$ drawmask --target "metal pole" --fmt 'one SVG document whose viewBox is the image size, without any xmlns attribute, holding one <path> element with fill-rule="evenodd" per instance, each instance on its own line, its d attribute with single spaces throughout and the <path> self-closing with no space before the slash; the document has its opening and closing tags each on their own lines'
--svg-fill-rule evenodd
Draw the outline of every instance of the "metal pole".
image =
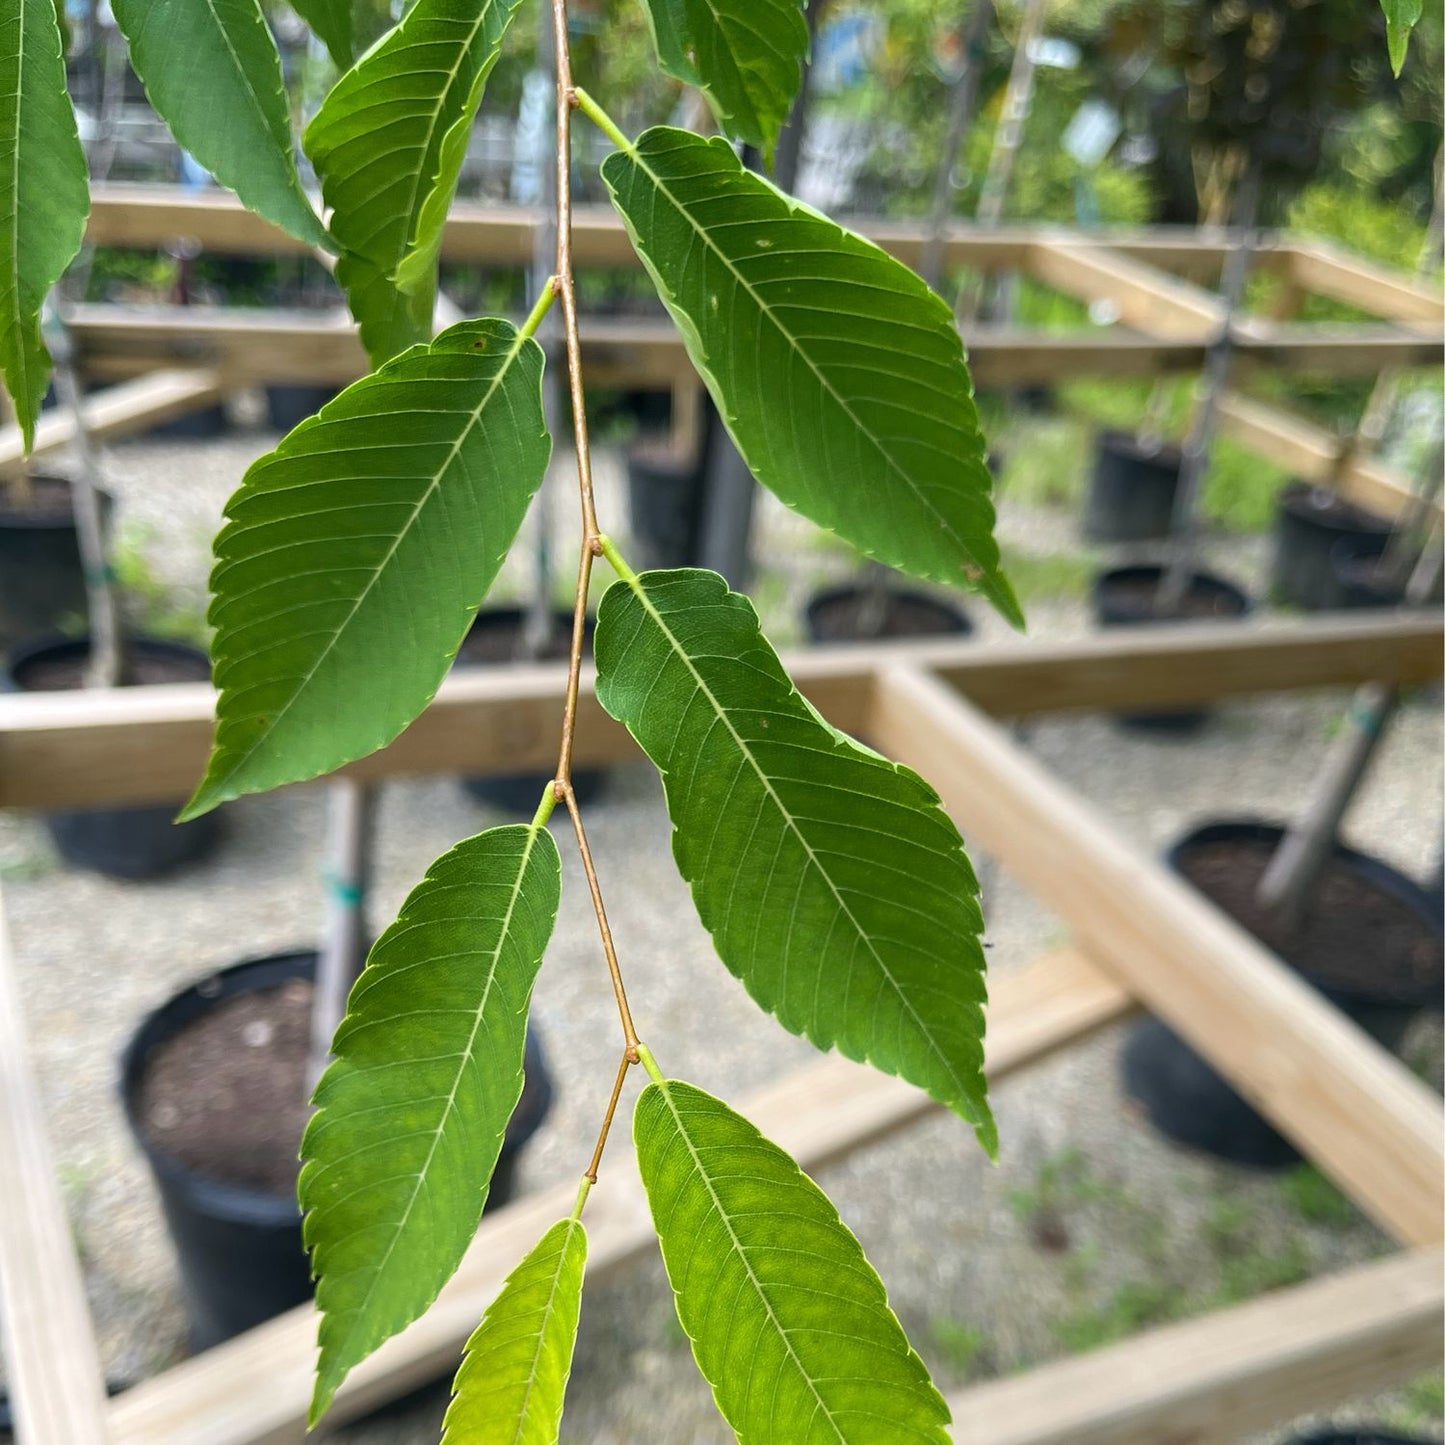
<svg viewBox="0 0 1445 1445">
<path fill-rule="evenodd" d="M 1222 286 L 1225 315 L 1221 328 L 1209 345 L 1201 381 L 1202 393 L 1191 429 L 1182 447 L 1182 461 L 1170 528 L 1170 559 L 1155 599 L 1156 614 L 1167 617 L 1179 607 L 1192 579 L 1198 520 L 1198 504 L 1217 421 L 1218 405 L 1228 381 L 1234 354 L 1234 328 L 1258 242 L 1256 230 L 1260 185 L 1258 173 L 1252 166 L 1243 179 L 1238 205 L 1239 221 L 1243 234 L 1228 256 Z"/>
<path fill-rule="evenodd" d="M 327 793 L 326 854 L 325 876 L 326 902 L 321 949 L 318 956 L 308 1061 L 308 1094 L 313 1090 L 330 1059 L 332 1040 L 345 1012 L 350 992 L 364 965 L 367 946 L 365 910 L 376 799 L 376 786 L 341 777 L 330 784 Z"/>
<path fill-rule="evenodd" d="M 942 285 L 948 227 L 953 207 L 953 177 L 963 145 L 975 116 L 985 63 L 987 37 L 994 18 L 994 0 L 976 0 L 966 21 L 961 20 L 957 31 L 962 55 L 962 69 L 950 88 L 948 125 L 936 175 L 927 238 L 920 266 L 920 274 L 936 290 Z"/>
</svg>

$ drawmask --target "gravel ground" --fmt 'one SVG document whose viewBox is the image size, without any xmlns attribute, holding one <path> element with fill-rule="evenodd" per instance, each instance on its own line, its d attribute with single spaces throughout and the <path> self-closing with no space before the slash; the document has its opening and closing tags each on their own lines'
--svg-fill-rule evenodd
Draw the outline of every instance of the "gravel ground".
<svg viewBox="0 0 1445 1445">
<path fill-rule="evenodd" d="M 1288 1184 L 1190 1156 L 1159 1141 L 1123 1107 L 1116 1082 L 1117 1030 L 1001 1086 L 997 1098 L 1003 1162 L 990 1168 L 959 1123 L 939 1117 L 824 1172 L 821 1178 L 886 1280 L 898 1311 L 944 1388 L 1025 1366 L 1282 1278 L 1327 1271 L 1386 1251 L 1382 1233 L 1310 1179 Z M 36 1057 L 108 1369 L 116 1383 L 135 1382 L 184 1354 L 184 1323 L 158 1205 L 114 1101 L 115 1058 L 138 1017 L 184 983 L 237 959 L 311 942 L 320 912 L 321 792 L 306 787 L 230 806 L 227 842 L 210 861 L 160 883 L 124 885 L 57 867 L 36 818 L 0 814 L 0 860 Z M 671 861 L 659 785 L 643 766 L 617 768 L 589 824 L 641 1029 L 669 1069 L 733 1099 L 809 1060 L 810 1050 L 761 1016 L 713 957 Z M 1125 734 L 1104 718 L 1038 721 L 1025 730 L 1029 749 L 1144 849 L 1156 850 L 1198 818 L 1221 813 L 1293 814 L 1309 794 L 1345 699 L 1317 693 L 1227 704 L 1199 736 L 1179 743 Z M 697 1445 L 728 1439 L 690 1362 L 658 1261 L 648 1258 L 587 1297 L 564 1437 L 577 1445 L 650 1440 Z M 522 1166 L 524 1190 L 575 1177 L 584 1161 L 615 1060 L 615 1023 L 579 869 L 563 839 L 566 904 L 533 1005 L 557 1076 L 557 1107 Z M 114 447 L 109 465 L 126 535 L 155 578 L 194 608 L 203 596 L 208 544 L 225 497 L 269 438 L 249 433 L 202 446 L 147 441 Z M 1349 840 L 1418 875 L 1430 867 L 1439 838 L 1442 728 L 1436 691 L 1406 708 L 1348 822 Z M 384 787 L 377 843 L 375 919 L 384 922 L 437 853 L 494 819 L 448 778 Z M 803 593 L 852 566 L 846 553 L 770 504 L 762 512 L 760 600 L 777 636 L 787 641 Z M 993 967 L 1011 971 L 1062 935 L 1058 921 L 1012 881 L 985 867 Z M 403 1445 L 435 1439 L 445 1393 L 438 1391 L 337 1436 L 356 1445 Z M 1067 518 L 1012 507 L 1004 513 L 1004 540 L 1039 555 L 1078 550 Z M 1061 599 L 1031 607 L 1032 632 L 1047 637 L 1086 631 L 1081 603 Z M 1213 538 L 1207 549 L 1232 575 L 1257 578 L 1264 554 L 1258 539 Z M 1427 1019 L 1407 1039 L 1406 1056 L 1439 1085 L 1439 1026 Z M 1424 1387 L 1336 1413 L 1337 1420 L 1420 1407 Z M 623 515 L 617 458 L 604 455 L 600 480 L 603 517 Z M 1007 634 L 974 604 L 984 646 Z M 526 576 L 520 563 L 503 580 L 514 591 Z"/>
</svg>

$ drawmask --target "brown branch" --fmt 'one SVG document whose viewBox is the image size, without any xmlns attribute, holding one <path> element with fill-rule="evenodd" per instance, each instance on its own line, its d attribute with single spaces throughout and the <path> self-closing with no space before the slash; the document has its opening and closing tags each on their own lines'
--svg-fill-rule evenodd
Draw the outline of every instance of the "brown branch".
<svg viewBox="0 0 1445 1445">
<path fill-rule="evenodd" d="M 582 530 L 561 740 L 554 792 L 559 801 L 565 801 L 572 822 L 588 884 L 625 1039 L 627 1061 L 636 1062 L 639 1044 L 597 876 L 571 780 L 571 771 L 587 605 L 593 562 L 601 550 L 586 415 L 572 248 L 571 121 L 576 99 L 572 78 L 566 0 L 552 0 L 556 77 L 557 182 L 556 187 L 557 253 L 555 288 L 561 301 L 576 449 Z"/>
<path fill-rule="evenodd" d="M 574 791 L 569 782 L 566 786 L 564 798 L 573 826 L 597 920 L 630 1058 L 636 1060 L 639 1040 L 631 1014 L 624 983 L 592 856 Z"/>
<path fill-rule="evenodd" d="M 583 1177 L 592 1184 L 596 1184 L 601 1160 L 616 1112 L 621 1093 L 628 1070 L 637 1060 L 632 1051 L 628 1049 L 622 1055 L 610 1098 L 590 1163 Z"/>
</svg>

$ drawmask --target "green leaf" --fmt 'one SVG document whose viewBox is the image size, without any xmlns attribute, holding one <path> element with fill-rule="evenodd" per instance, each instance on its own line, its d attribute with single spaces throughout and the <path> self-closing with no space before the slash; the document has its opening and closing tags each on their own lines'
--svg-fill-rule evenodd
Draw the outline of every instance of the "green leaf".
<svg viewBox="0 0 1445 1445">
<path fill-rule="evenodd" d="M 787 504 L 882 561 L 932 579 L 978 586 L 1014 625 L 1023 625 L 1018 604 L 999 567 L 989 475 L 960 336 L 948 307 L 912 272 L 869 242 L 790 198 L 741 165 L 727 142 L 657 127 L 605 161 L 602 171 L 634 243 L 753 474 Z"/>
<path fill-rule="evenodd" d="M 291 6 L 325 45 L 337 68 L 344 73 L 354 62 L 354 29 L 351 0 L 291 0 Z"/>
<path fill-rule="evenodd" d="M 885 1287 L 829 1199 L 786 1153 L 721 1101 L 688 1083 L 671 1080 L 650 1084 L 639 1097 L 634 1123 L 639 1163 L 682 1325 L 722 1413 L 744 1445 L 909 1445 L 947 1445 L 950 1414 L 887 1302 Z"/>
<path fill-rule="evenodd" d="M 751 604 L 712 572 L 684 570 L 630 576 L 604 594 L 596 628 L 597 694 L 604 709 L 626 725 L 662 773 L 678 865 L 722 960 L 758 1003 L 790 1031 L 913 1082 L 972 1123 L 989 1153 L 997 1148 L 982 1069 L 984 967 L 977 885 L 959 836 L 932 789 L 914 772 L 861 746 L 827 724 L 798 693 L 761 631 Z"/>
<path fill-rule="evenodd" d="M 228 505 L 211 578 L 214 676 L 219 696 L 217 735 L 207 773 L 183 816 L 194 816 L 232 797 L 311 778 L 374 751 L 394 739 L 431 700 L 514 539 L 551 456 L 541 401 L 542 351 L 503 320 L 461 323 L 354 384 L 252 466 Z"/>
<path fill-rule="evenodd" d="M 313 1425 L 350 1369 L 429 1307 L 474 1235 L 509 1119 L 521 1094 L 527 1010 L 533 982 L 556 919 L 560 895 L 560 864 L 555 844 L 542 823 L 491 829 L 458 845 L 434 863 L 372 950 L 333 1042 L 334 1059 L 315 1090 L 313 1115 L 303 1137 L 299 1194 L 317 1291 L 320 1355 L 311 1415 Z"/>
<path fill-rule="evenodd" d="M 258 0 L 113 0 L 116 19 L 129 44 L 131 60 L 156 111 L 163 117 L 176 140 L 248 207 L 303 242 L 333 249 L 331 239 L 303 192 L 296 167 L 280 58 Z"/>
<path fill-rule="evenodd" d="M 325 201 L 332 209 L 331 230 L 344 249 L 336 270 L 374 365 L 430 335 L 441 227 L 454 193 L 476 109 L 520 0 L 418 0 L 402 21 L 338 81 L 305 133 L 304 146 L 320 177 Z"/>
<path fill-rule="evenodd" d="M 67 90 L 62 44 L 54 0 L 11 0 L 0 12 L 0 89 L 6 100 L 0 124 L 6 155 L 0 166 L 0 364 L 28 452 L 48 379 L 51 362 L 40 333 L 39 318 L 46 295 L 81 248 L 89 202 L 86 164 Z"/>
<path fill-rule="evenodd" d="M 1386 19 L 1390 60 L 1395 76 L 1399 75 L 1406 59 L 1411 32 L 1421 18 L 1423 11 L 1423 0 L 1380 0 Z"/>
<path fill-rule="evenodd" d="M 760 148 L 771 162 L 778 135 L 800 88 L 809 39 L 804 0 L 646 0 L 661 67 L 668 74 L 705 92 L 725 133 Z"/>
<path fill-rule="evenodd" d="M 445 1420 L 442 1445 L 556 1445 L 578 1327 L 587 1245 L 585 1228 L 574 1218 L 553 1225 L 507 1280 L 468 1343 Z"/>
</svg>

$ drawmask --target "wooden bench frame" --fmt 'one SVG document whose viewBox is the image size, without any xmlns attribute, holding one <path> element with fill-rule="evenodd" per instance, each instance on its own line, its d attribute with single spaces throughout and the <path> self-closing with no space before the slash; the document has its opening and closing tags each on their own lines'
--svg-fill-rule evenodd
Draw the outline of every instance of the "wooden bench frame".
<svg viewBox="0 0 1445 1445">
<path fill-rule="evenodd" d="M 1059 334 L 1015 327 L 967 326 L 965 336 L 977 384 L 998 387 L 1047 383 L 1074 376 L 1152 376 L 1196 370 L 1224 318 L 1220 298 L 1209 288 L 1235 238 L 1226 232 L 1160 227 L 1087 231 L 1037 224 L 985 228 L 957 225 L 946 238 L 946 262 L 990 271 L 1017 270 L 1076 298 L 1112 307 L 1121 325 Z M 216 399 L 217 394 L 264 382 L 345 384 L 363 373 L 367 364 L 354 328 L 342 309 L 333 314 L 167 307 L 133 309 L 104 304 L 75 306 L 69 316 L 87 376 L 122 384 L 93 403 L 92 425 L 99 436 L 124 436 Z M 1264 366 L 1346 376 L 1440 363 L 1445 357 L 1445 300 L 1437 289 L 1324 244 L 1273 234 L 1259 248 L 1257 265 L 1284 282 L 1284 299 L 1275 319 L 1250 318 L 1236 326 L 1239 377 Z M 98 245 L 155 249 L 178 236 L 191 237 L 213 255 L 297 255 L 308 249 L 220 191 L 188 195 L 175 187 L 113 183 L 95 187 L 87 236 Z M 1341 437 L 1277 407 L 1232 394 L 1220 412 L 1223 431 L 1306 480 L 1329 484 L 1354 501 L 1392 517 L 1408 506 L 1408 482 L 1372 457 L 1357 437 Z M 671 389 L 679 418 L 696 418 L 699 389 L 674 328 L 664 322 L 629 322 L 598 318 L 584 327 L 584 364 L 593 385 Z M 444 235 L 443 257 L 451 261 L 506 266 L 530 264 L 537 217 L 525 207 L 463 203 L 454 207 Z M 582 206 L 574 219 L 574 250 L 578 267 L 635 268 L 639 263 L 619 219 L 608 207 Z M 1310 326 L 1289 319 L 1311 293 L 1347 302 L 1379 319 L 1366 323 Z M 877 221 L 864 224 L 870 237 L 907 263 L 920 260 L 926 237 L 917 224 Z M 15 471 L 24 459 L 17 428 L 0 428 L 0 475 Z M 71 440 L 68 418 L 44 420 L 36 451 L 56 451 Z"/>
<path fill-rule="evenodd" d="M 1403 1379 L 1438 1362 L 1442 1348 L 1445 1182 L 1441 1103 L 1434 1093 L 1258 945 L 1043 770 L 990 719 L 1070 710 L 1167 705 L 1290 689 L 1438 678 L 1445 634 L 1440 617 L 1402 614 L 1235 627 L 1174 627 L 1058 645 L 921 644 L 800 654 L 787 660 L 804 690 L 838 725 L 859 730 L 926 773 L 973 844 L 992 851 L 1071 927 L 1072 943 L 992 983 L 987 1062 L 995 1082 L 1147 1005 L 1187 1037 L 1404 1247 L 1389 1258 L 1095 1352 L 958 1393 L 954 1439 L 974 1445 L 1227 1445 L 1249 1430 Z M 22 1445 L 292 1445 L 303 1440 L 316 1320 L 306 1305 L 106 1401 L 83 1289 L 25 1047 L 9 946 L 0 936 L 0 1317 Z M 207 746 L 213 697 L 203 686 L 0 698 L 0 805 L 51 806 L 163 799 L 185 791 Z M 564 686 L 555 667 L 453 679 L 403 738 L 356 769 L 371 777 L 542 764 Z M 515 1259 L 572 1200 L 570 1181 L 507 1206 L 484 1220 L 473 1247 L 432 1311 L 361 1366 L 338 1395 L 335 1420 L 351 1419 L 454 1367 L 464 1341 Z M 929 1099 L 900 1082 L 830 1055 L 742 1102 L 749 1117 L 814 1170 L 933 1112 Z M 588 1207 L 592 1273 L 613 1273 L 651 1247 L 651 1225 L 634 1167 L 619 1150 Z M 631 738 L 601 715 L 586 678 L 578 763 L 637 757 Z"/>
</svg>

